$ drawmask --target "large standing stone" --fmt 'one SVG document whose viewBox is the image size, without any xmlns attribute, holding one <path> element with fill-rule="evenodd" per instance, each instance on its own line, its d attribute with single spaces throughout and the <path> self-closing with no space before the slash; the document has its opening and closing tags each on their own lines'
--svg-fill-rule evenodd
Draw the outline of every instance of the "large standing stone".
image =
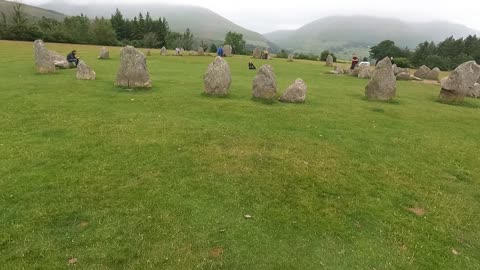
<svg viewBox="0 0 480 270">
<path fill-rule="evenodd" d="M 279 100 L 283 102 L 296 103 L 304 103 L 305 101 L 307 90 L 307 86 L 303 80 L 301 79 L 297 79 L 293 84 L 289 86 L 285 92 L 280 98 Z"/>
<path fill-rule="evenodd" d="M 438 81 L 439 79 L 440 72 L 441 72 L 439 68 L 435 68 L 431 70 L 427 73 L 427 75 L 425 79 L 430 80 Z"/>
<path fill-rule="evenodd" d="M 232 81 L 230 69 L 228 63 L 221 57 L 217 56 L 213 62 L 209 65 L 207 70 L 204 75 L 204 83 L 205 87 L 204 91 L 206 94 L 217 95 L 227 95 Z"/>
<path fill-rule="evenodd" d="M 277 87 L 275 75 L 273 69 L 270 65 L 265 65 L 260 68 L 253 82 L 253 97 L 258 98 L 264 99 L 271 100 L 275 99 L 277 92 Z"/>
<path fill-rule="evenodd" d="M 395 97 L 396 93 L 396 78 L 394 74 L 391 61 L 389 57 L 386 57 L 378 63 L 371 79 L 369 83 L 366 88 L 365 94 L 368 99 L 380 100 L 385 101 L 390 100 Z"/>
<path fill-rule="evenodd" d="M 161 55 L 163 56 L 167 56 L 168 54 L 168 52 L 165 46 L 164 45 L 161 49 Z"/>
<path fill-rule="evenodd" d="M 204 56 L 205 55 L 204 48 L 203 47 L 199 47 L 197 51 L 197 55 L 200 56 Z"/>
<path fill-rule="evenodd" d="M 50 54 L 46 47 L 45 46 L 42 40 L 35 40 L 34 43 L 34 48 L 35 62 L 36 68 L 39 73 L 54 73 L 56 70 L 54 63 L 50 60 Z"/>
<path fill-rule="evenodd" d="M 420 67 L 414 74 L 414 76 L 422 79 L 426 79 L 428 75 L 431 70 L 430 68 L 424 65 Z"/>
<path fill-rule="evenodd" d="M 146 57 L 139 51 L 131 46 L 127 46 L 122 49 L 120 54 L 121 60 L 120 67 L 117 74 L 116 81 L 115 85 L 118 86 L 128 88 L 151 88 L 152 84 L 147 68 Z"/>
<path fill-rule="evenodd" d="M 331 67 L 333 67 L 334 60 L 332 55 L 328 55 L 326 59 L 326 66 Z"/>
<path fill-rule="evenodd" d="M 107 48 L 106 47 L 102 47 L 100 50 L 99 54 L 98 59 L 107 59 L 111 58 L 109 56 L 109 52 Z"/>
<path fill-rule="evenodd" d="M 472 92 L 475 85 L 480 76 L 480 66 L 474 61 L 469 61 L 461 65 L 454 70 L 447 79 L 442 80 L 442 88 L 440 94 L 440 99 L 445 102 L 461 102 L 468 93 Z"/>
<path fill-rule="evenodd" d="M 468 97 L 479 98 L 480 98 L 480 85 L 479 83 L 475 83 L 474 87 L 472 89 L 467 95 Z"/>
<path fill-rule="evenodd" d="M 77 67 L 76 74 L 76 78 L 80 80 L 95 80 L 96 76 L 96 75 L 95 71 L 88 66 L 84 61 L 80 61 Z"/>
<path fill-rule="evenodd" d="M 294 58 L 294 55 L 293 54 L 289 54 L 288 57 L 287 62 L 293 62 Z"/>
<path fill-rule="evenodd" d="M 232 53 L 233 49 L 231 45 L 225 45 L 223 48 L 223 52 L 225 57 L 231 57 L 232 55 Z"/>
<path fill-rule="evenodd" d="M 262 58 L 261 57 L 262 52 L 261 51 L 259 47 L 256 47 L 253 51 L 253 58 L 258 59 Z"/>
</svg>

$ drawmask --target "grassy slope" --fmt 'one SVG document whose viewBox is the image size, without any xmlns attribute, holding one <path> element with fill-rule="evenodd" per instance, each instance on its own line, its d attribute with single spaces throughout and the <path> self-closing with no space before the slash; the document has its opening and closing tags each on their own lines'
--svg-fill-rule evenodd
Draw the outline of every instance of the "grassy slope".
<svg viewBox="0 0 480 270">
<path fill-rule="evenodd" d="M 233 72 L 231 95 L 227 98 L 202 97 L 202 76 L 211 57 L 161 57 L 157 51 L 148 61 L 154 85 L 153 91 L 125 92 L 112 87 L 118 63 L 118 48 L 111 49 L 112 61 L 96 61 L 97 47 L 74 45 L 80 55 L 97 71 L 98 81 L 76 81 L 74 70 L 64 70 L 52 75 L 35 75 L 31 43 L 0 42 L 0 73 L 2 77 L 0 107 L 0 263 L 4 269 L 66 269 L 69 258 L 78 258 L 76 269 L 434 269 L 480 269 L 480 194 L 479 141 L 480 100 L 468 100 L 465 106 L 450 106 L 435 102 L 438 86 L 404 82 L 398 83 L 398 99 L 392 103 L 369 102 L 363 99 L 364 80 L 322 74 L 326 69 L 321 63 L 278 60 L 270 61 L 276 71 L 279 87 L 283 90 L 298 76 L 309 84 L 308 102 L 302 105 L 277 104 L 265 105 L 251 100 L 251 84 L 254 74 L 246 69 L 247 57 L 227 58 Z M 419 217 L 407 211 L 408 206 L 426 209 L 425 217 Z M 66 54 L 73 46 L 48 44 L 50 48 Z M 254 215 L 251 220 L 244 219 L 243 214 Z M 452 255 L 452 248 L 461 254 Z"/>
<path fill-rule="evenodd" d="M 24 4 L 23 10 L 29 17 L 38 19 L 44 17 L 55 19 L 61 21 L 67 16 L 63 14 L 58 12 L 46 9 L 38 8 L 33 6 L 27 5 Z M 0 12 L 2 12 L 6 15 L 9 16 L 13 11 L 13 7 L 16 3 L 7 1 L 4 0 L 0 0 Z"/>
</svg>

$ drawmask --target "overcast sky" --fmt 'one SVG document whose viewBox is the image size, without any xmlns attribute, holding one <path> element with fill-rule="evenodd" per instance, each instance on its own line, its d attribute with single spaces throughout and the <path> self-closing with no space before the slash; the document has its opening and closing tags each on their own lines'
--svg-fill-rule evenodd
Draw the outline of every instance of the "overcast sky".
<svg viewBox="0 0 480 270">
<path fill-rule="evenodd" d="M 473 0 L 460 0 L 444 2 L 436 0 L 404 0 L 400 1 L 378 0 L 352 0 L 330 1 L 299 0 L 291 1 L 241 0 L 236 1 L 216 0 L 90 0 L 65 0 L 71 3 L 129 3 L 133 5 L 140 2 L 153 4 L 160 2 L 176 4 L 186 4 L 200 6 L 210 9 L 245 28 L 262 33 L 283 29 L 295 29 L 311 21 L 330 15 L 373 15 L 381 17 L 392 17 L 409 21 L 415 21 L 444 20 L 465 25 L 480 31 L 480 5 Z M 28 4 L 41 4 L 50 0 L 21 0 Z"/>
</svg>

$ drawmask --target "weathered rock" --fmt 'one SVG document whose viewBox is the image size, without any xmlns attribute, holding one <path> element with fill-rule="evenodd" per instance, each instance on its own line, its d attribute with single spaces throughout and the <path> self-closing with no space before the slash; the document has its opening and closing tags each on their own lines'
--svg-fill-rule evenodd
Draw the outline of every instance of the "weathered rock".
<svg viewBox="0 0 480 270">
<path fill-rule="evenodd" d="M 396 75 L 397 80 L 407 80 L 407 81 L 411 80 L 411 75 L 409 73 L 403 72 Z"/>
<path fill-rule="evenodd" d="M 427 73 L 427 74 L 425 78 L 425 79 L 430 80 L 438 81 L 439 79 L 440 72 L 441 72 L 439 68 L 435 68 L 431 70 Z"/>
<path fill-rule="evenodd" d="M 262 53 L 259 47 L 256 47 L 253 51 L 253 58 L 258 59 L 260 59 L 262 54 Z"/>
<path fill-rule="evenodd" d="M 294 55 L 293 54 L 289 54 L 288 57 L 287 62 L 293 62 L 294 58 Z"/>
<path fill-rule="evenodd" d="M 63 69 L 67 69 L 75 67 L 75 64 L 67 61 L 66 56 L 63 55 L 53 51 L 49 51 L 50 60 L 54 63 L 55 67 L 57 67 Z"/>
<path fill-rule="evenodd" d="M 366 88 L 365 94 L 369 100 L 380 100 L 385 101 L 390 100 L 394 98 L 396 94 L 396 78 L 393 72 L 392 64 L 390 58 L 386 57 L 378 63 L 371 79 L 369 83 Z"/>
<path fill-rule="evenodd" d="M 232 53 L 233 49 L 231 45 L 225 45 L 223 48 L 223 52 L 225 57 L 231 57 L 232 55 Z"/>
<path fill-rule="evenodd" d="M 204 91 L 206 94 L 217 95 L 227 95 L 232 81 L 230 69 L 228 63 L 221 57 L 217 56 L 213 62 L 209 65 L 207 70 L 204 75 L 204 83 L 205 87 Z"/>
<path fill-rule="evenodd" d="M 96 75 L 95 71 L 88 66 L 84 61 L 80 61 L 77 67 L 76 74 L 76 78 L 79 80 L 95 80 L 96 76 Z"/>
<path fill-rule="evenodd" d="M 197 55 L 200 56 L 204 56 L 205 55 L 204 48 L 200 47 L 199 47 L 197 51 Z"/>
<path fill-rule="evenodd" d="M 167 56 L 168 54 L 168 52 L 165 46 L 163 46 L 160 51 L 162 56 Z"/>
<path fill-rule="evenodd" d="M 151 50 L 147 50 L 145 54 L 147 56 L 151 56 Z"/>
<path fill-rule="evenodd" d="M 464 63 L 458 67 L 451 73 L 447 79 L 442 80 L 442 88 L 440 94 L 440 100 L 447 102 L 461 102 L 468 93 L 472 92 L 475 85 L 480 76 L 480 66 L 474 61 L 470 61 L 465 63 Z"/>
<path fill-rule="evenodd" d="M 282 102 L 297 103 L 304 103 L 305 101 L 307 90 L 307 86 L 303 80 L 301 79 L 297 79 L 293 84 L 289 86 L 285 92 L 280 98 L 279 100 Z"/>
<path fill-rule="evenodd" d="M 370 67 L 368 66 L 360 66 L 356 68 L 358 73 L 358 78 L 366 79 L 370 79 L 372 76 L 372 71 Z"/>
<path fill-rule="evenodd" d="M 415 81 L 423 81 L 423 79 L 413 76 L 415 75 L 410 75 L 410 80 Z"/>
<path fill-rule="evenodd" d="M 341 66 L 335 65 L 334 67 L 334 71 L 338 72 L 336 73 L 339 74 L 344 74 L 344 70 Z"/>
<path fill-rule="evenodd" d="M 49 52 L 45 46 L 42 40 L 35 40 L 34 43 L 34 50 L 35 62 L 36 68 L 39 73 L 54 73 L 56 70 L 54 63 L 51 61 Z"/>
<path fill-rule="evenodd" d="M 271 100 L 275 99 L 277 92 L 277 87 L 275 75 L 273 69 L 270 65 L 265 65 L 260 68 L 253 82 L 253 97 L 258 98 L 264 99 Z"/>
<path fill-rule="evenodd" d="M 467 95 L 469 97 L 476 98 L 480 98 L 480 85 L 479 83 L 475 83 L 474 87 L 472 89 Z"/>
<path fill-rule="evenodd" d="M 111 58 L 109 56 L 109 52 L 107 48 L 106 47 L 102 47 L 100 50 L 99 54 L 98 59 L 107 59 Z"/>
<path fill-rule="evenodd" d="M 146 57 L 139 51 L 131 46 L 127 46 L 122 49 L 120 54 L 121 60 L 120 67 L 117 74 L 116 81 L 115 85 L 120 87 L 131 88 L 151 88 L 152 84 L 147 68 Z"/>
<path fill-rule="evenodd" d="M 328 55 L 326 61 L 326 66 L 331 67 L 333 67 L 334 60 L 332 55 Z"/>
<path fill-rule="evenodd" d="M 431 70 L 430 68 L 424 65 L 420 67 L 414 74 L 414 76 L 422 79 L 426 79 L 428 75 Z"/>
</svg>

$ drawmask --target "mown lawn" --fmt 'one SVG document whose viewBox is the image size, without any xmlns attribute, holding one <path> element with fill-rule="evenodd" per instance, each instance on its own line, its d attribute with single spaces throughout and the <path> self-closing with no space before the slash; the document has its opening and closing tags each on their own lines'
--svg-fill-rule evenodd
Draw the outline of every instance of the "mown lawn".
<svg viewBox="0 0 480 270">
<path fill-rule="evenodd" d="M 480 100 L 469 99 L 460 107 L 435 102 L 440 90 L 437 85 L 408 82 L 398 82 L 398 97 L 391 103 L 369 102 L 362 97 L 367 80 L 323 74 L 328 70 L 321 62 L 287 62 L 283 58 L 267 62 L 274 67 L 281 92 L 299 76 L 309 86 L 306 104 L 297 105 L 277 103 L 269 105 L 251 100 L 251 85 L 255 73 L 247 69 L 248 57 L 227 58 L 233 73 L 232 93 L 226 98 L 212 98 L 201 95 L 203 87 L 202 76 L 213 57 L 162 57 L 157 49 L 147 61 L 154 85 L 153 90 L 130 92 L 115 88 L 113 84 L 119 61 L 119 48 L 111 48 L 112 60 L 102 61 L 96 59 L 99 47 L 91 46 L 48 44 L 48 48 L 66 54 L 73 48 L 97 73 L 97 81 L 76 81 L 75 70 L 62 70 L 52 75 L 38 75 L 34 70 L 32 43 L 0 41 L 0 269 L 438 269 L 480 269 Z M 256 60 L 257 68 L 267 61 Z M 68 265 L 73 257 L 77 264 Z"/>
</svg>

